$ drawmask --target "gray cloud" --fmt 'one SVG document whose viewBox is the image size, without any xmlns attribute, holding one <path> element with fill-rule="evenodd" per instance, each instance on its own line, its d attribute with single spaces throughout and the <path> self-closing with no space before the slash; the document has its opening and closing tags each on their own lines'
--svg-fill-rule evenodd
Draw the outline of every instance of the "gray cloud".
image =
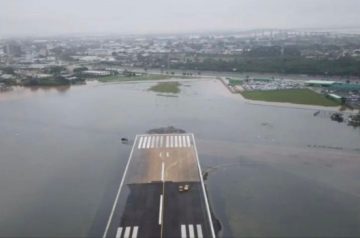
<svg viewBox="0 0 360 238">
<path fill-rule="evenodd" d="M 356 26 L 360 21 L 360 0 L 354 0 L 102 0 L 0 0 L 0 36 L 19 35 L 43 35 L 77 33 L 164 33 L 215 30 L 227 30 L 259 28 L 323 27 Z"/>
</svg>

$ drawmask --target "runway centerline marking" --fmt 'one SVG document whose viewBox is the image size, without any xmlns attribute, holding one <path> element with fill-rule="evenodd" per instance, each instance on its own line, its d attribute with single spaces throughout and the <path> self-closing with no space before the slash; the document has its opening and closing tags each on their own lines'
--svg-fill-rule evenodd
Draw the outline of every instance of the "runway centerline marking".
<svg viewBox="0 0 360 238">
<path fill-rule="evenodd" d="M 161 181 L 164 182 L 164 175 L 165 165 L 163 161 L 162 163 L 161 176 Z"/>
<path fill-rule="evenodd" d="M 159 225 L 162 225 L 162 218 L 163 204 L 163 196 L 161 193 L 160 197 L 160 201 L 159 214 L 159 220 L 158 221 Z"/>
</svg>

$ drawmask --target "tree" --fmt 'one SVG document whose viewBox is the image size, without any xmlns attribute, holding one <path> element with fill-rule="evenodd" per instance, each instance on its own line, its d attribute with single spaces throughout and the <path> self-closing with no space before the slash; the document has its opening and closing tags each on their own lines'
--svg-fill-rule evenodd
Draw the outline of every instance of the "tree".
<svg viewBox="0 0 360 238">
<path fill-rule="evenodd" d="M 14 75 L 15 73 L 15 72 L 14 68 L 10 67 L 5 67 L 2 69 L 3 73 L 8 74 Z"/>
</svg>

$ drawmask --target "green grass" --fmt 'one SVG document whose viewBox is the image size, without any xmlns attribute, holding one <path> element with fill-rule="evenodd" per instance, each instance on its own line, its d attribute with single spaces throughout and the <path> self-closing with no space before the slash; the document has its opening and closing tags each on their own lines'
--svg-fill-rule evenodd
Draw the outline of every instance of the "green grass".
<svg viewBox="0 0 360 238">
<path fill-rule="evenodd" d="M 115 75 L 103 77 L 98 78 L 99 81 L 102 82 L 107 82 L 124 81 L 134 81 L 153 80 L 159 80 L 170 79 L 171 77 L 172 76 L 162 75 L 155 75 L 147 74 L 149 75 L 133 76 Z"/>
<path fill-rule="evenodd" d="M 148 89 L 151 91 L 162 93 L 173 93 L 175 94 L 180 92 L 180 88 L 179 87 L 181 84 L 178 82 L 161 82 L 155 85 Z"/>
<path fill-rule="evenodd" d="M 325 96 L 315 92 L 308 89 L 288 89 L 284 90 L 280 90 L 260 91 L 245 91 L 241 93 L 246 99 L 262 101 L 277 102 L 289 103 L 300 104 L 310 105 L 331 106 L 339 106 L 340 103 L 327 98 Z"/>
<path fill-rule="evenodd" d="M 240 79 L 228 78 L 229 82 L 229 84 L 233 86 L 238 85 L 242 85 L 243 84 L 243 80 Z"/>
</svg>

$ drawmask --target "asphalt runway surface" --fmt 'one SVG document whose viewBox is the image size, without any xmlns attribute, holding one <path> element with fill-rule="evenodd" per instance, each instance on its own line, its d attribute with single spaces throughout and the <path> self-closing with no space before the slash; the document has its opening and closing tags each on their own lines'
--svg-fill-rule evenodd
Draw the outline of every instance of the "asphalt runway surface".
<svg viewBox="0 0 360 238">
<path fill-rule="evenodd" d="M 160 237 L 198 238 L 209 237 L 215 237 L 210 210 L 203 181 L 194 138 L 193 134 L 149 134 L 136 136 L 129 160 L 126 167 L 103 237 L 129 238 Z M 185 184 L 189 189 L 185 190 Z"/>
</svg>

